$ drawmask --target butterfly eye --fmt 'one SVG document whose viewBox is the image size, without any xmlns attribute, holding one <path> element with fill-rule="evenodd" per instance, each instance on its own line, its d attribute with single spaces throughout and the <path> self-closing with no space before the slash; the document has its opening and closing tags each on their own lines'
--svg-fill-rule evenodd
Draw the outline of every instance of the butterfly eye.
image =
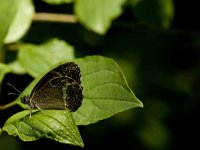
<svg viewBox="0 0 200 150">
<path fill-rule="evenodd" d="M 66 106 L 71 110 L 69 111 L 75 111 L 74 107 L 71 105 Z"/>
<path fill-rule="evenodd" d="M 54 80 L 50 81 L 50 82 L 53 87 L 59 87 L 61 84 L 62 83 L 58 80 Z"/>
<path fill-rule="evenodd" d="M 67 97 L 67 101 L 70 103 L 71 103 L 75 102 L 75 98 L 73 97 Z"/>
<path fill-rule="evenodd" d="M 75 95 L 76 91 L 72 88 L 68 88 L 70 89 L 67 89 L 66 93 L 71 96 Z"/>
<path fill-rule="evenodd" d="M 69 71 L 69 73 L 67 73 L 67 77 L 72 77 L 72 75 Z"/>
</svg>

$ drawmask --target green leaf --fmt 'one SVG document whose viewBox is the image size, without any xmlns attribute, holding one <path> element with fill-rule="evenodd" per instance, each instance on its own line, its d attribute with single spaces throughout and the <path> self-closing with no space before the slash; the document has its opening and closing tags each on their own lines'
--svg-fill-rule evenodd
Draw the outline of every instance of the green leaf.
<svg viewBox="0 0 200 150">
<path fill-rule="evenodd" d="M 1 83 L 4 77 L 7 73 L 12 73 L 10 72 L 14 73 L 21 74 L 25 73 L 25 70 L 19 65 L 18 61 L 15 61 L 9 64 L 0 63 L 0 83 Z"/>
<path fill-rule="evenodd" d="M 129 87 L 123 74 L 116 62 L 111 59 L 99 56 L 93 56 L 80 59 L 75 60 L 79 65 L 81 70 L 81 74 L 82 78 L 81 79 L 83 88 L 84 96 L 82 107 L 77 111 L 73 114 L 76 124 L 80 125 L 84 125 L 97 122 L 98 121 L 109 117 L 117 113 L 136 107 L 143 107 L 142 102 L 137 99 L 137 98 Z"/>
<path fill-rule="evenodd" d="M 1 83 L 4 77 L 7 73 L 11 73 L 12 71 L 12 73 L 23 74 L 25 73 L 25 71 L 20 65 L 18 61 L 13 61 L 15 62 L 12 62 L 8 64 L 0 63 L 0 83 Z"/>
<path fill-rule="evenodd" d="M 19 0 L 17 1 L 18 3 L 17 12 L 16 12 L 14 20 L 13 20 L 8 32 L 5 38 L 4 43 L 10 43 L 18 41 L 19 39 L 23 37 L 26 32 L 29 28 L 32 22 L 32 20 L 34 13 L 34 5 L 32 4 L 32 0 Z"/>
<path fill-rule="evenodd" d="M 1 0 L 0 9 L 0 18 L 1 22 L 0 27 L 0 50 L 1 51 L 1 48 L 5 37 L 8 31 L 10 25 L 13 20 L 14 17 L 17 9 L 18 3 L 18 1 L 14 0 Z M 1 52 L 0 53 L 1 56 Z"/>
<path fill-rule="evenodd" d="M 79 66 L 81 71 L 81 80 L 83 88 L 83 93 L 84 97 L 82 105 L 77 111 L 72 114 L 77 125 L 84 125 L 96 122 L 100 120 L 105 119 L 117 113 L 136 107 L 142 107 L 143 105 L 141 101 L 140 102 L 129 87 L 124 76 L 119 67 L 113 60 L 105 57 L 97 56 L 91 56 L 80 59 L 76 59 L 72 61 L 76 62 Z M 23 92 L 22 95 L 26 95 L 30 93 L 34 86 L 38 81 L 42 77 L 40 76 L 33 81 Z M 20 100 L 18 97 L 18 103 L 23 107 L 25 106 L 20 104 Z"/>
<path fill-rule="evenodd" d="M 74 0 L 41 0 L 44 1 L 47 3 L 56 5 L 60 4 L 69 3 L 70 3 Z"/>
<path fill-rule="evenodd" d="M 68 60 L 72 60 L 74 57 L 74 52 L 73 47 L 66 43 L 66 42 L 56 39 L 54 39 L 42 45 L 26 44 L 24 44 L 24 45 L 20 47 L 20 49 L 18 57 L 19 61 L 22 66 L 31 76 L 36 77 L 47 71 L 53 66 L 54 66 L 60 62 Z"/>
<path fill-rule="evenodd" d="M 74 6 L 75 4 L 75 13 L 77 16 L 80 22 L 89 29 L 97 33 L 101 34 L 105 34 L 110 27 L 113 20 L 117 18 L 122 12 L 122 6 L 125 1 L 126 0 L 76 0 Z"/>
<path fill-rule="evenodd" d="M 1 83 L 6 73 L 8 73 L 12 71 L 12 70 L 8 65 L 1 63 L 0 64 L 0 83 Z"/>
<path fill-rule="evenodd" d="M 26 110 L 18 113 L 9 118 L 4 125 L 1 132 L 6 131 L 9 135 L 18 136 L 21 140 L 26 141 L 32 141 L 44 138 L 47 138 L 52 139 L 59 142 L 78 146 L 83 147 L 84 145 L 77 127 L 74 122 L 71 116 L 71 113 L 66 111 L 67 110 L 43 110 L 43 114 L 41 111 L 33 111 L 32 116 L 31 118 L 29 115 L 29 111 Z"/>
</svg>

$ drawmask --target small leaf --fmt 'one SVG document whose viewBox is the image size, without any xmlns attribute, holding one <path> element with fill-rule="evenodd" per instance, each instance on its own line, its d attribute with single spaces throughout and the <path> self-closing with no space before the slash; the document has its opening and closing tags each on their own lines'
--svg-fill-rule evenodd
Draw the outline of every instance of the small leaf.
<svg viewBox="0 0 200 150">
<path fill-rule="evenodd" d="M 75 3 L 75 12 L 81 23 L 91 30 L 95 31 L 97 33 L 101 34 L 105 34 L 110 27 L 113 20 L 119 16 L 122 12 L 122 6 L 125 1 L 126 0 L 76 0 Z"/>
<path fill-rule="evenodd" d="M 57 5 L 59 4 L 70 3 L 73 1 L 71 0 L 41 0 L 44 1 L 47 3 Z"/>
<path fill-rule="evenodd" d="M 7 73 L 12 73 L 10 72 L 14 73 L 19 74 L 24 74 L 25 72 L 25 71 L 20 65 L 18 61 L 14 61 L 8 64 L 0 63 L 0 83 L 1 83 L 4 77 Z"/>
<path fill-rule="evenodd" d="M 12 71 L 12 70 L 8 65 L 1 63 L 0 64 L 0 83 L 1 83 L 6 73 L 8 73 Z"/>
<path fill-rule="evenodd" d="M 22 140 L 25 141 L 32 141 L 44 138 L 48 138 L 62 143 L 74 145 L 78 146 L 83 147 L 84 145 L 77 127 L 74 122 L 71 116 L 71 113 L 66 111 L 67 110 L 43 110 L 44 114 L 40 111 L 33 111 L 32 116 L 31 118 L 29 115 L 29 111 L 26 110 L 18 113 L 9 118 L 6 122 L 2 129 L 2 132 L 5 131 L 10 135 L 17 136 Z"/>
<path fill-rule="evenodd" d="M 26 71 L 21 65 L 19 62 L 19 61 L 16 60 L 14 61 L 10 63 L 9 62 L 9 66 L 12 70 L 12 73 L 19 74 L 25 74 L 26 72 Z"/>
<path fill-rule="evenodd" d="M 20 52 L 19 50 L 18 58 L 20 63 L 23 67 L 31 76 L 36 77 L 41 74 L 48 71 L 52 66 L 54 66 L 60 62 L 68 60 L 72 60 L 74 57 L 74 52 L 73 47 L 66 43 L 66 42 L 56 39 L 54 39 L 42 45 L 24 44 L 24 45 L 20 47 Z"/>
<path fill-rule="evenodd" d="M 0 9 L 0 18 L 1 22 L 0 29 L 0 50 L 1 52 L 1 48 L 5 37 L 8 31 L 10 25 L 13 20 L 14 17 L 17 9 L 18 3 L 18 1 L 14 0 L 1 0 Z"/>
<path fill-rule="evenodd" d="M 14 20 L 13 20 L 8 32 L 4 40 L 4 43 L 10 43 L 18 41 L 26 32 L 29 28 L 32 22 L 32 20 L 34 13 L 34 6 L 32 2 L 32 0 L 19 0 L 17 1 L 18 3 L 17 12 L 16 12 Z M 6 9 L 11 9 L 9 8 L 8 8 Z"/>
</svg>

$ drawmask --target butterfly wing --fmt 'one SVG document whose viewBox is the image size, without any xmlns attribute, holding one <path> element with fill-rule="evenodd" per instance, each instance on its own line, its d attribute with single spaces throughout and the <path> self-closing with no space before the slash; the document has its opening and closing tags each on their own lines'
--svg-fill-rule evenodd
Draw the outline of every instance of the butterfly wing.
<svg viewBox="0 0 200 150">
<path fill-rule="evenodd" d="M 37 83 L 32 92 L 29 99 L 30 107 L 34 108 L 38 107 L 42 109 L 65 109 L 67 108 L 71 110 L 71 111 L 75 111 L 80 107 L 82 99 L 83 99 L 82 91 L 83 89 L 81 85 L 80 78 L 80 70 L 78 66 L 74 63 L 73 62 L 69 62 L 69 63 L 64 64 L 52 70 L 43 76 L 41 80 Z"/>
<path fill-rule="evenodd" d="M 44 75 L 35 86 L 32 91 L 30 97 L 39 90 L 40 90 L 42 86 L 49 82 L 49 80 L 53 79 L 54 78 L 62 76 L 66 76 L 71 78 L 75 80 L 78 84 L 81 84 L 80 79 L 81 75 L 80 74 L 80 69 L 77 64 L 76 64 L 73 62 L 68 62 L 53 69 Z"/>
</svg>

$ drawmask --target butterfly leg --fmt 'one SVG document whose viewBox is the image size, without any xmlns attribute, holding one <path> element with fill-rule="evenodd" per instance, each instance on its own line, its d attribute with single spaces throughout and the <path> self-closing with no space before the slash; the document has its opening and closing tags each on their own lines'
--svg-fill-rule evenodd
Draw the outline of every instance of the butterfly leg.
<svg viewBox="0 0 200 150">
<path fill-rule="evenodd" d="M 37 105 L 34 105 L 45 115 L 46 115 L 44 111 Z"/>
<path fill-rule="evenodd" d="M 32 110 L 30 108 L 29 111 L 30 117 L 32 117 L 32 116 L 31 113 L 32 115 Z"/>
<path fill-rule="evenodd" d="M 29 111 L 30 117 L 32 117 L 32 110 L 30 106 L 28 104 L 27 106 Z"/>
</svg>

